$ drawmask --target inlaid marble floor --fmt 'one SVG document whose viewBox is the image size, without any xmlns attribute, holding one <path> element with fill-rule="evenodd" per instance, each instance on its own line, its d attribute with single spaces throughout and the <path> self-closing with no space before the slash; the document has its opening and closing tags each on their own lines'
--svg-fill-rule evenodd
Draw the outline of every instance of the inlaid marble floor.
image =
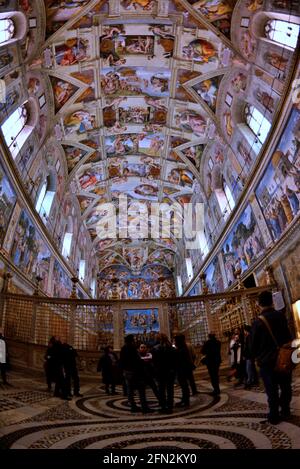
<svg viewBox="0 0 300 469">
<path fill-rule="evenodd" d="M 293 382 L 294 395 L 292 403 L 293 415 L 290 420 L 275 426 L 262 422 L 266 417 L 266 398 L 261 386 L 248 392 L 242 388 L 234 388 L 232 384 L 226 382 L 224 372 L 221 381 L 221 398 L 214 398 L 208 394 L 211 390 L 206 372 L 203 370 L 197 373 L 197 383 L 200 393 L 191 399 L 191 406 L 188 410 L 176 409 L 172 415 L 164 415 L 159 413 L 157 404 L 150 390 L 146 390 L 153 413 L 145 415 L 131 413 L 126 399 L 123 395 L 121 387 L 117 387 L 118 395 L 106 396 L 99 379 L 99 386 L 92 382 L 84 381 L 81 390 L 83 397 L 74 399 L 69 402 L 55 398 L 45 390 L 45 384 L 42 378 L 34 378 L 18 371 L 9 375 L 10 387 L 0 385 L 0 449 L 60 449 L 64 448 L 89 449 L 133 449 L 140 448 L 197 449 L 236 448 L 243 449 L 262 448 L 269 449 L 274 448 L 281 449 L 300 448 L 300 376 L 295 375 Z M 176 402 L 180 401 L 180 390 L 176 387 Z"/>
</svg>

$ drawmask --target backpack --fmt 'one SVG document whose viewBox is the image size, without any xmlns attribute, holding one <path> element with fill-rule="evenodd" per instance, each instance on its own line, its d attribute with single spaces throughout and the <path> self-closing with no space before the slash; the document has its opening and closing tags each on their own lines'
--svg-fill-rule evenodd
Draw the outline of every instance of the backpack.
<svg viewBox="0 0 300 469">
<path fill-rule="evenodd" d="M 279 345 L 273 333 L 268 320 L 264 316 L 260 315 L 259 318 L 265 325 L 275 344 L 277 348 L 277 357 L 274 369 L 275 372 L 282 374 L 287 374 L 285 375 L 291 374 L 295 366 L 292 360 L 292 356 L 294 349 L 292 346 L 292 342 L 289 342 L 280 346 Z"/>
</svg>

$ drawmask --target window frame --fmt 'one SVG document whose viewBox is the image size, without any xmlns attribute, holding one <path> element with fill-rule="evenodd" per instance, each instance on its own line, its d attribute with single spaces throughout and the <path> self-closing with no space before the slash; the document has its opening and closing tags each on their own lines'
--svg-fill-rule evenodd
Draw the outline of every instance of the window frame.
<svg viewBox="0 0 300 469">
<path fill-rule="evenodd" d="M 0 45 L 1 46 L 10 41 L 13 39 L 14 39 L 16 32 L 16 27 L 14 22 L 12 18 L 8 17 L 4 18 L 0 18 Z M 5 23 L 6 21 L 8 24 L 9 25 L 5 28 L 4 26 L 2 29 L 1 24 Z M 8 34 L 6 38 L 5 36 L 5 32 L 8 31 Z M 9 29 L 12 29 L 12 31 L 9 31 Z M 1 37 L 2 36 L 3 34 L 3 37 Z"/>
<path fill-rule="evenodd" d="M 298 43 L 300 31 L 300 24 L 290 22 L 282 19 L 272 18 L 265 23 L 264 30 L 265 37 L 274 43 L 284 47 L 290 48 L 294 50 L 296 49 Z M 288 34 L 288 29 L 290 29 L 293 33 L 293 29 L 298 30 L 298 34 Z M 284 40 L 286 35 L 286 37 L 289 37 L 295 40 L 289 39 Z M 282 27 L 284 24 L 287 28 Z M 279 25 L 278 30 L 276 27 Z"/>
</svg>

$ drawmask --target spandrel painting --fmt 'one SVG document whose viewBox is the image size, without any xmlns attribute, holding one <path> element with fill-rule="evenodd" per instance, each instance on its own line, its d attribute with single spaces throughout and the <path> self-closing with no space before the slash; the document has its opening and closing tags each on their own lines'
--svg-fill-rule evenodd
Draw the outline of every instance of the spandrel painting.
<svg viewBox="0 0 300 469">
<path fill-rule="evenodd" d="M 195 181 L 195 177 L 191 171 L 187 169 L 184 165 L 179 165 L 175 163 L 168 162 L 166 170 L 166 181 L 172 184 L 179 186 L 192 188 L 194 184 Z"/>
<path fill-rule="evenodd" d="M 128 309 L 123 312 L 124 322 L 124 334 L 126 335 L 130 334 L 139 335 L 138 339 L 149 337 L 151 332 L 158 333 L 160 329 L 159 324 L 158 309 L 154 308 L 152 309 Z"/>
<path fill-rule="evenodd" d="M 200 98 L 206 103 L 214 113 L 216 109 L 217 98 L 219 86 L 223 76 L 222 76 L 213 77 L 200 82 L 196 84 L 192 87 Z"/>
<path fill-rule="evenodd" d="M 205 137 L 208 127 L 208 120 L 206 116 L 202 113 L 200 113 L 200 109 L 196 108 L 190 108 L 182 106 L 175 107 L 173 122 L 172 126 L 185 132 L 190 133 L 197 137 Z"/>
<path fill-rule="evenodd" d="M 228 284 L 231 285 L 236 279 L 236 271 L 240 269 L 242 273 L 247 270 L 250 265 L 259 258 L 260 255 L 263 254 L 265 248 L 261 232 L 256 221 L 250 205 L 248 205 L 224 243 L 222 249 L 222 253 Z"/>
<path fill-rule="evenodd" d="M 49 269 L 51 254 L 49 249 L 43 240 L 39 232 L 26 212 L 23 209 L 16 230 L 10 256 L 14 265 L 35 282 L 35 278 L 38 274 L 42 279 L 40 286 L 43 291 L 47 292 Z"/>
<path fill-rule="evenodd" d="M 69 100 L 76 92 L 79 88 L 77 87 L 71 83 L 56 77 L 50 77 L 50 78 L 53 90 L 55 105 L 55 111 L 58 112 Z"/>
<path fill-rule="evenodd" d="M 205 271 L 206 277 L 206 282 L 210 293 L 218 293 L 224 291 L 224 282 L 222 277 L 221 270 L 219 262 L 218 257 L 216 256 Z"/>
<path fill-rule="evenodd" d="M 281 137 L 276 150 L 273 154 L 270 162 L 255 192 L 260 205 L 271 233 L 274 240 L 278 239 L 299 213 L 300 205 L 300 139 L 299 135 L 300 127 L 300 109 L 294 108 L 291 113 L 290 117 Z"/>
<path fill-rule="evenodd" d="M 200 168 L 200 167 L 202 155 L 205 148 L 205 144 L 201 144 L 193 146 L 181 150 L 181 151 L 184 155 L 195 167 L 199 172 Z"/>
<path fill-rule="evenodd" d="M 63 145 L 63 148 L 65 152 L 66 162 L 67 160 L 68 172 L 70 173 L 81 160 L 86 156 L 87 152 L 82 149 L 78 147 Z"/>
<path fill-rule="evenodd" d="M 64 129 L 67 136 L 73 133 L 82 134 L 94 130 L 96 127 L 96 118 L 93 110 L 93 113 L 81 110 L 79 110 L 64 118 Z"/>
<path fill-rule="evenodd" d="M 87 70 L 85 71 L 75 72 L 71 73 L 71 76 L 85 84 L 85 85 L 89 87 L 87 88 L 81 93 L 79 97 L 76 101 L 76 103 L 88 102 L 96 100 L 95 99 L 95 86 L 94 82 L 95 82 L 94 70 Z"/>
<path fill-rule="evenodd" d="M 0 246 L 2 246 L 7 230 L 11 216 L 17 200 L 16 194 L 1 164 L 0 165 Z"/>
</svg>

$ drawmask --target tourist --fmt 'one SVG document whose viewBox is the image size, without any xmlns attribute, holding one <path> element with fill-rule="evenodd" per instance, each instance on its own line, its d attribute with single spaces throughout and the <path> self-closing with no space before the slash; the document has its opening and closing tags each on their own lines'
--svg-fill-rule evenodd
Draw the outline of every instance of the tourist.
<svg viewBox="0 0 300 469">
<path fill-rule="evenodd" d="M 159 400 L 162 412 L 170 414 L 173 412 L 174 400 L 174 385 L 176 373 L 175 351 L 166 334 L 161 333 L 158 337 L 159 343 L 152 349 L 155 370 L 158 383 Z"/>
<path fill-rule="evenodd" d="M 70 345 L 66 343 L 62 344 L 63 362 L 67 393 L 68 396 L 72 397 L 72 381 L 73 383 L 74 396 L 78 397 L 82 397 L 82 394 L 80 394 L 80 383 L 77 366 L 77 359 L 78 355 L 76 350 Z"/>
<path fill-rule="evenodd" d="M 235 386 L 242 384 L 243 379 L 242 366 L 243 368 L 242 357 L 242 342 L 240 336 L 239 330 L 236 329 L 230 342 L 229 348 L 231 368 L 231 372 L 228 377 L 229 382 L 233 376 L 238 380 Z"/>
<path fill-rule="evenodd" d="M 157 385 L 154 379 L 154 372 L 153 358 L 152 353 L 149 352 L 146 344 L 141 343 L 139 349 L 139 354 L 142 360 L 143 364 L 143 370 L 145 385 L 150 387 L 158 401 L 159 401 L 159 394 Z"/>
<path fill-rule="evenodd" d="M 273 300 L 271 291 L 263 291 L 258 298 L 258 303 L 261 309 L 261 315 L 267 322 L 277 343 L 277 345 L 263 320 L 258 317 L 253 324 L 251 331 L 251 352 L 256 359 L 260 369 L 260 373 L 263 380 L 268 400 L 269 409 L 268 418 L 268 422 L 272 424 L 276 424 L 290 416 L 290 404 L 292 397 L 292 390 L 291 385 L 292 377 L 291 373 L 279 373 L 274 370 L 277 358 L 278 348 L 292 339 L 288 326 L 284 311 L 276 311 L 273 306 Z"/>
<path fill-rule="evenodd" d="M 197 394 L 198 394 L 198 392 L 195 381 L 194 375 L 194 371 L 196 368 L 195 361 L 196 363 L 196 355 L 193 347 L 191 344 L 187 343 L 187 346 L 189 353 L 190 358 L 192 365 L 189 369 L 188 372 L 188 382 L 193 396 Z"/>
<path fill-rule="evenodd" d="M 50 352 L 53 365 L 54 377 L 55 384 L 54 395 L 56 397 L 60 397 L 64 400 L 71 400 L 71 397 L 68 396 L 66 378 L 65 379 L 64 360 L 64 353 L 62 344 L 59 338 L 54 337 L 53 345 Z"/>
<path fill-rule="evenodd" d="M 51 337 L 48 343 L 48 347 L 44 357 L 44 368 L 46 376 L 47 388 L 47 389 L 50 393 L 52 389 L 52 383 L 56 382 L 55 381 L 55 368 L 53 360 L 53 356 L 51 352 L 52 350 L 53 345 L 55 342 L 55 337 Z"/>
<path fill-rule="evenodd" d="M 182 394 L 181 400 L 176 406 L 185 408 L 189 407 L 190 403 L 190 394 L 188 382 L 188 378 L 193 368 L 193 364 L 191 360 L 189 351 L 185 341 L 185 335 L 179 335 L 175 336 L 176 358 L 176 369 L 178 382 L 181 388 Z"/>
<path fill-rule="evenodd" d="M 100 359 L 98 363 L 97 370 L 98 372 L 102 372 L 102 380 L 105 387 L 105 391 L 107 394 L 116 395 L 116 385 L 118 381 L 119 369 L 119 363 L 118 358 L 116 354 L 111 346 L 106 346 L 104 349 L 104 353 Z"/>
<path fill-rule="evenodd" d="M 253 358 L 251 348 L 251 326 L 247 325 L 244 326 L 245 341 L 244 346 L 243 355 L 245 362 L 246 373 L 245 380 L 245 389 L 250 389 L 253 385 L 258 384 L 257 369 L 256 371 L 255 361 Z"/>
<path fill-rule="evenodd" d="M 137 412 L 141 410 L 143 413 L 147 413 L 151 412 L 146 400 L 145 391 L 145 383 L 143 377 L 143 363 L 138 353 L 135 343 L 134 335 L 131 334 L 125 337 L 125 345 L 122 347 L 120 355 L 120 365 L 123 371 L 123 375 L 126 383 L 128 399 L 131 408 L 131 412 Z M 139 394 L 141 409 L 136 405 L 134 394 L 135 389 L 137 389 Z"/>
<path fill-rule="evenodd" d="M 221 343 L 216 337 L 214 333 L 210 333 L 208 336 L 208 340 L 204 343 L 202 350 L 202 354 L 206 356 L 202 359 L 202 363 L 206 365 L 210 378 L 213 389 L 212 395 L 216 396 L 220 395 L 219 378 L 219 369 L 221 362 Z"/>
<path fill-rule="evenodd" d="M 0 363 L 1 377 L 4 385 L 8 385 L 6 371 L 7 371 L 8 359 L 8 353 L 6 341 L 4 337 L 3 332 L 4 331 L 0 330 Z"/>
</svg>

